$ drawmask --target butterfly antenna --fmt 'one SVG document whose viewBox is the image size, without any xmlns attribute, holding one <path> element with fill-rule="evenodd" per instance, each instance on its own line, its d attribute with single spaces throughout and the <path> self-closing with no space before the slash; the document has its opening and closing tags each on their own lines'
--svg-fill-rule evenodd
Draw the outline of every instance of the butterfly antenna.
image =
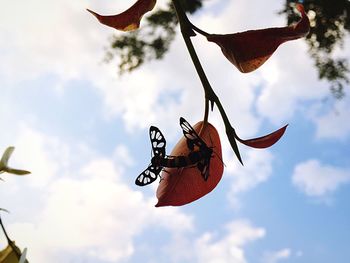
<svg viewBox="0 0 350 263">
<path fill-rule="evenodd" d="M 216 147 L 213 147 L 213 143 L 210 133 L 209 134 L 210 141 L 211 143 L 211 147 L 207 147 L 210 148 L 214 151 L 213 149 Z"/>
<path fill-rule="evenodd" d="M 225 167 L 226 167 L 226 165 L 223 161 L 221 157 L 214 151 L 212 152 L 215 153 L 216 156 L 218 157 Z"/>
<path fill-rule="evenodd" d="M 210 134 L 209 132 L 209 136 L 211 143 L 212 146 L 213 144 L 213 142 Z"/>
<path fill-rule="evenodd" d="M 226 165 L 223 161 L 221 157 L 217 154 L 217 152 L 213 150 L 213 151 L 217 157 L 218 157 L 225 167 L 226 167 Z M 209 132 L 209 136 L 211 143 L 212 146 L 213 144 L 213 142 L 210 134 Z M 212 149 L 215 147 L 211 147 Z"/>
</svg>

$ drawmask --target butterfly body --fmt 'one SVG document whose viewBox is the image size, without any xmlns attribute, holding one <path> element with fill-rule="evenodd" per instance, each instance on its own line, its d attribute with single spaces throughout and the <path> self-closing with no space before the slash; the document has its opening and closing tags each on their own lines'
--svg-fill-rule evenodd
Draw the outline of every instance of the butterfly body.
<svg viewBox="0 0 350 263">
<path fill-rule="evenodd" d="M 196 164 L 201 160 L 211 158 L 212 153 L 212 149 L 208 147 L 208 151 L 191 151 L 188 155 L 172 156 L 167 155 L 166 157 L 153 156 L 151 160 L 151 164 L 155 166 L 159 166 L 171 168 L 177 168 L 195 165 Z"/>
<path fill-rule="evenodd" d="M 200 171 L 205 181 L 208 179 L 209 173 L 209 166 L 213 151 L 212 148 L 208 147 L 191 126 L 184 118 L 180 118 L 180 125 L 183 130 L 184 135 L 186 139 L 187 145 L 190 151 L 188 155 L 173 156 L 165 154 L 166 141 L 160 130 L 156 126 L 151 126 L 149 131 L 153 154 L 150 165 L 136 178 L 135 183 L 136 185 L 143 186 L 147 185 L 155 181 L 164 167 L 171 168 L 178 168 L 196 165 Z"/>
</svg>

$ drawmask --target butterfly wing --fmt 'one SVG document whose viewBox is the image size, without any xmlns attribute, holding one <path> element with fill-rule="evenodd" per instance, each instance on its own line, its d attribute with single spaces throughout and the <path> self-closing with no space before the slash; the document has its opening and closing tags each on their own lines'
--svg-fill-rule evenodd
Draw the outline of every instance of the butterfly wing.
<svg viewBox="0 0 350 263">
<path fill-rule="evenodd" d="M 210 159 L 211 158 L 205 158 L 203 159 L 197 163 L 197 167 L 199 171 L 200 171 L 202 176 L 205 181 L 207 181 L 207 180 L 209 176 Z"/>
<path fill-rule="evenodd" d="M 202 153 L 203 154 L 203 158 L 197 163 L 197 167 L 201 173 L 202 176 L 205 181 L 207 181 L 209 174 L 210 161 L 212 152 L 212 149 L 207 146 L 206 144 L 199 136 L 193 128 L 185 119 L 181 117 L 180 120 L 180 125 L 183 131 L 184 135 L 187 140 L 187 144 L 189 149 L 192 151 L 194 150 L 194 146 L 197 146 Z"/>
<path fill-rule="evenodd" d="M 136 178 L 135 183 L 136 185 L 140 186 L 144 186 L 150 184 L 156 180 L 162 169 L 162 167 L 156 167 L 151 164 Z"/>
<path fill-rule="evenodd" d="M 187 144 L 188 148 L 192 151 L 194 150 L 194 146 L 196 146 L 200 148 L 200 150 L 206 149 L 208 148 L 206 144 L 199 136 L 193 128 L 185 119 L 181 117 L 180 120 L 180 125 L 183 131 L 183 133 L 185 137 L 187 140 Z"/>
<path fill-rule="evenodd" d="M 154 156 L 159 157 L 163 157 L 163 159 L 166 155 L 165 151 L 166 143 L 164 136 L 158 128 L 154 126 L 151 126 L 149 132 L 152 149 Z M 155 165 L 151 163 L 136 179 L 135 182 L 136 185 L 143 186 L 150 184 L 156 180 L 162 169 L 162 167 L 160 166 Z"/>
<path fill-rule="evenodd" d="M 163 157 L 165 157 L 166 153 L 165 154 L 166 141 L 163 134 L 161 132 L 157 127 L 153 126 L 151 126 L 149 131 L 152 148 L 154 156 Z"/>
</svg>

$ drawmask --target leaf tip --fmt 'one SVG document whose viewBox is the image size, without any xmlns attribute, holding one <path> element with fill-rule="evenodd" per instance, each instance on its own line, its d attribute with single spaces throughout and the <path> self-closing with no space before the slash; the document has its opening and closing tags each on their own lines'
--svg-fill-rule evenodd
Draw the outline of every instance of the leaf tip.
<svg viewBox="0 0 350 263">
<path fill-rule="evenodd" d="M 86 11 L 87 11 L 93 15 L 94 15 L 97 19 L 100 15 L 93 11 L 87 8 L 86 7 Z"/>
</svg>

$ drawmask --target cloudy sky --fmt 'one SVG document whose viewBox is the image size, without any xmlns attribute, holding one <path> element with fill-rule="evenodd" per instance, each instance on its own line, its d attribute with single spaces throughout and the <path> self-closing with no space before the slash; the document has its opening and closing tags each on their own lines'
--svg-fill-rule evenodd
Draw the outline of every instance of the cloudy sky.
<svg viewBox="0 0 350 263">
<path fill-rule="evenodd" d="M 273 263 L 282 262 L 311 263 L 341 263 L 349 261 L 350 197 L 350 129 L 349 114 L 350 97 L 335 102 L 330 95 L 327 83 L 319 81 L 303 39 L 283 44 L 266 64 L 254 73 L 241 74 L 225 59 L 217 46 L 198 36 L 194 42 L 209 78 L 239 135 L 244 138 L 263 135 L 289 123 L 286 135 L 269 150 L 253 150 L 240 145 L 244 167 L 239 164 L 229 146 L 219 114 L 215 109 L 209 118 L 221 135 L 225 168 L 223 178 L 215 190 L 200 200 L 183 207 L 154 208 L 156 184 L 141 188 L 134 185 L 135 178 L 150 163 L 149 125 L 160 127 L 167 139 L 169 153 L 182 134 L 177 120 L 182 116 L 193 124 L 201 120 L 203 109 L 202 89 L 181 38 L 177 37 L 164 61 L 150 63 L 133 73 L 117 76 L 117 63 L 103 64 L 105 48 L 114 30 L 101 25 L 86 11 L 87 7 L 102 13 L 117 13 L 130 6 L 133 1 L 62 0 L 58 1 L 21 0 L 15 1 L 1 0 L 0 19 L 0 120 L 1 126 L 0 151 L 11 145 L 17 147 L 10 161 L 11 166 L 30 170 L 32 174 L 21 178 L 3 174 L 0 195 L 0 207 L 10 210 L 10 214 L 1 214 L 11 238 L 22 248 L 27 247 L 30 262 L 75 263 L 144 262 Z M 285 25 L 285 17 L 277 15 L 285 1 L 241 1 L 207 0 L 202 11 L 192 18 L 195 24 L 211 33 L 231 33 L 244 30 Z M 350 44 L 348 36 L 343 49 L 335 52 L 350 55 Z M 1 248 L 7 244 L 1 235 Z"/>
</svg>

